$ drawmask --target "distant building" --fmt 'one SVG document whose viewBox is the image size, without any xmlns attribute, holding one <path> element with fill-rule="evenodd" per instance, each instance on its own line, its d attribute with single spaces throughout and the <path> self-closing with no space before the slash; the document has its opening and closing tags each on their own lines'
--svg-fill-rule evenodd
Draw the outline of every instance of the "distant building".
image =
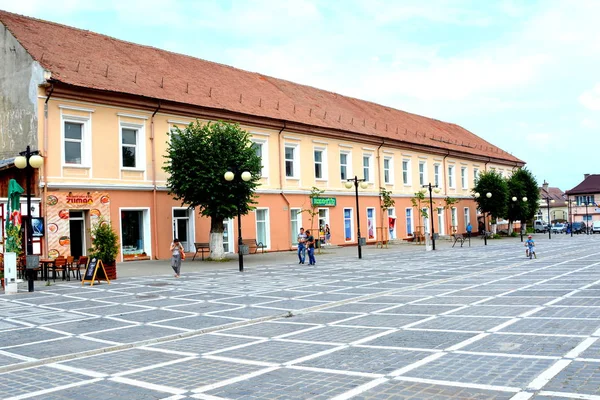
<svg viewBox="0 0 600 400">
<path fill-rule="evenodd" d="M 549 187 L 545 181 L 543 186 L 539 188 L 539 208 L 535 219 L 546 221 L 550 220 L 549 222 L 553 224 L 556 223 L 563 223 L 569 221 L 568 206 L 565 193 L 560 188 L 554 187 Z M 550 212 L 550 216 L 548 218 L 548 211 Z"/>
<path fill-rule="evenodd" d="M 598 202 L 600 202 L 600 174 L 584 174 L 584 180 L 572 189 L 565 191 L 572 206 L 571 210 L 573 222 L 580 221 L 584 221 L 588 227 L 595 221 L 600 220 L 600 208 Z"/>
</svg>

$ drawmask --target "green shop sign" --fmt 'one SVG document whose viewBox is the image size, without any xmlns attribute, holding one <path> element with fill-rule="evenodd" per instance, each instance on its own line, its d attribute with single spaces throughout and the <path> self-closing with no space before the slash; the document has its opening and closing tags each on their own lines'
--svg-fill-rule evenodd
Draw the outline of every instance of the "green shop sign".
<svg viewBox="0 0 600 400">
<path fill-rule="evenodd" d="M 335 207 L 336 205 L 336 198 L 334 197 L 314 197 L 316 198 L 312 198 L 312 205 L 314 206 L 331 207 Z"/>
</svg>

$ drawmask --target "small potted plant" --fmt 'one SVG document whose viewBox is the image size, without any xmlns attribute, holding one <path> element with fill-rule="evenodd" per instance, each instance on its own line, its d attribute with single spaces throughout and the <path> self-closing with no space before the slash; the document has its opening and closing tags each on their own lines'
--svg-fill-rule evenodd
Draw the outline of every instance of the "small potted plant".
<svg viewBox="0 0 600 400">
<path fill-rule="evenodd" d="M 109 222 L 102 218 L 100 218 L 90 231 L 92 239 L 92 246 L 89 250 L 91 258 L 97 258 L 102 261 L 106 271 L 108 280 L 112 280 L 117 278 L 116 269 L 116 257 L 119 251 L 119 243 L 117 234 L 113 230 Z"/>
</svg>

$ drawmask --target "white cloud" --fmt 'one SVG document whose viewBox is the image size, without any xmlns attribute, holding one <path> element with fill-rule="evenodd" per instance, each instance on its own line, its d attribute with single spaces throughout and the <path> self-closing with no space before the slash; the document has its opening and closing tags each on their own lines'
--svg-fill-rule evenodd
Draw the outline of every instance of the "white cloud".
<svg viewBox="0 0 600 400">
<path fill-rule="evenodd" d="M 600 109 L 600 84 L 596 84 L 593 88 L 582 93 L 579 97 L 579 102 L 586 108 L 590 110 L 599 111 Z"/>
<path fill-rule="evenodd" d="M 592 119 L 588 118 L 585 118 L 581 120 L 580 125 L 585 128 L 592 129 L 597 129 L 599 126 L 599 124 L 597 120 Z"/>
</svg>

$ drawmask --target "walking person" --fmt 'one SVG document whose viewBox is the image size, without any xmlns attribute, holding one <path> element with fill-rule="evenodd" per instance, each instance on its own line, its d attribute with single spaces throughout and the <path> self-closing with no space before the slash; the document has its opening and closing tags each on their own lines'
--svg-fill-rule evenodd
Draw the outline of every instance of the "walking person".
<svg viewBox="0 0 600 400">
<path fill-rule="evenodd" d="M 172 253 L 171 262 L 171 266 L 175 273 L 175 278 L 179 278 L 180 276 L 181 265 L 182 259 L 185 259 L 184 251 L 183 247 L 176 237 L 171 244 L 170 249 Z"/>
<path fill-rule="evenodd" d="M 297 237 L 298 243 L 298 250 L 297 252 L 299 260 L 299 264 L 304 264 L 305 262 L 306 250 L 306 242 L 307 236 L 304 230 L 305 229 L 301 227 L 299 233 Z"/>
<path fill-rule="evenodd" d="M 330 241 L 331 235 L 330 228 L 328 224 L 325 224 L 325 244 L 327 245 L 331 245 Z"/>
<path fill-rule="evenodd" d="M 472 226 L 470 222 L 467 225 L 466 229 L 467 233 L 467 237 L 470 239 L 472 231 Z"/>
<path fill-rule="evenodd" d="M 315 239 L 313 235 L 311 234 L 309 230 L 307 230 L 306 233 L 307 237 L 306 241 L 309 259 L 309 265 L 314 265 L 316 264 L 316 260 L 314 255 L 315 245 Z"/>
</svg>

